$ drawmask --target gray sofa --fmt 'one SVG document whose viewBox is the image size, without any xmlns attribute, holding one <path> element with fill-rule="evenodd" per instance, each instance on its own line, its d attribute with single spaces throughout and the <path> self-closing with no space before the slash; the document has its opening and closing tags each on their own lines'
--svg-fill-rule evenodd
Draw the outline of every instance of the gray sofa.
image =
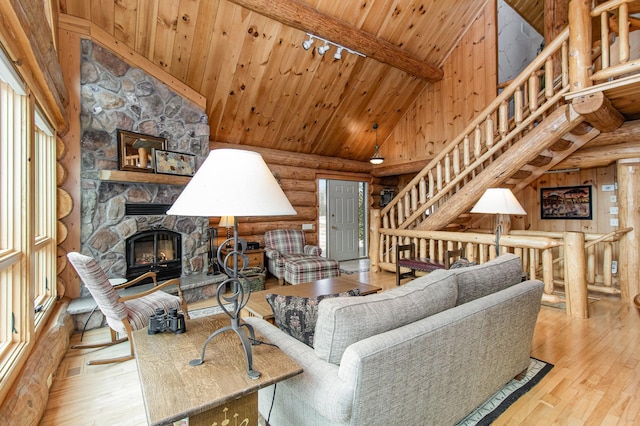
<svg viewBox="0 0 640 426">
<path fill-rule="evenodd" d="M 259 390 L 259 410 L 272 426 L 293 425 L 452 425 L 462 419 L 510 380 L 527 369 L 535 324 L 540 307 L 543 283 L 533 280 L 521 282 L 522 270 L 520 257 L 507 254 L 480 265 L 461 269 L 436 271 L 391 290 L 370 296 L 324 299 L 319 306 L 313 349 L 261 319 L 245 318 L 257 331 L 299 363 L 305 369 L 302 374 L 284 381 L 274 386 Z"/>
</svg>

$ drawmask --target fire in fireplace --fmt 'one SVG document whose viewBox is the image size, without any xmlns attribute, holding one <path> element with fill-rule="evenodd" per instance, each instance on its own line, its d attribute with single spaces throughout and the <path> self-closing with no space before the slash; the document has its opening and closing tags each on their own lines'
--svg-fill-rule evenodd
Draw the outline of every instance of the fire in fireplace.
<svg viewBox="0 0 640 426">
<path fill-rule="evenodd" d="M 134 279 L 147 272 L 151 271 L 156 272 L 159 281 L 180 277 L 182 272 L 181 259 L 181 234 L 162 228 L 145 231 L 138 233 L 126 239 L 127 280 Z M 149 282 L 151 280 L 146 280 L 140 283 Z"/>
</svg>

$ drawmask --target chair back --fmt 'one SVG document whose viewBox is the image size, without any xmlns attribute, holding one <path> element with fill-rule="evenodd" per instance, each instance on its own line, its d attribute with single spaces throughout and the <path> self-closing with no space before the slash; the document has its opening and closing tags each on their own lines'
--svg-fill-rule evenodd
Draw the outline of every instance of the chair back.
<svg viewBox="0 0 640 426">
<path fill-rule="evenodd" d="M 102 269 L 94 259 L 76 252 L 71 252 L 66 255 L 70 262 L 93 297 L 99 308 L 105 316 L 111 325 L 111 320 L 116 320 L 121 321 L 127 318 L 127 309 L 123 302 L 118 302 L 119 296 Z"/>
<path fill-rule="evenodd" d="M 299 230 L 275 230 L 271 231 L 267 231 L 264 238 L 265 242 L 265 247 L 273 248 L 282 254 L 303 254 L 305 245 L 305 237 L 303 232 Z"/>
</svg>

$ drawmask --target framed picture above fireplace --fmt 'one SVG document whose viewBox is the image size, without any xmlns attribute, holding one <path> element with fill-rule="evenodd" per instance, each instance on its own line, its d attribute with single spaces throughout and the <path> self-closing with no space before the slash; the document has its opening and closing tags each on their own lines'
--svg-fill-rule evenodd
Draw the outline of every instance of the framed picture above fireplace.
<svg viewBox="0 0 640 426">
<path fill-rule="evenodd" d="M 155 171 L 154 156 L 153 154 L 154 150 L 162 150 L 166 149 L 166 139 L 159 137 L 132 132 L 118 129 L 117 133 L 118 137 L 118 158 L 120 170 L 144 172 L 152 173 Z"/>
</svg>

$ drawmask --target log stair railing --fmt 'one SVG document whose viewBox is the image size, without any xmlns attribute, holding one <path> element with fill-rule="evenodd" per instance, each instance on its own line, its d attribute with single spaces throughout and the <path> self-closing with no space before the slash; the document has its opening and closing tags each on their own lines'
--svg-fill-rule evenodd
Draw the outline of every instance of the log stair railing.
<svg viewBox="0 0 640 426">
<path fill-rule="evenodd" d="M 568 58 L 569 29 L 567 27 L 554 41 L 550 43 L 532 63 L 502 91 L 499 96 L 432 160 L 381 212 L 382 228 L 434 230 L 450 227 L 452 217 L 463 217 L 465 213 L 488 187 L 506 183 L 512 186 L 525 185 L 539 174 L 556 163 L 577 149 L 598 132 L 589 131 L 580 136 L 568 133 L 581 124 L 583 119 L 565 103 L 564 96 L 569 92 Z M 556 144 L 563 137 L 567 142 Z M 561 65 L 557 71 L 555 63 Z"/>
</svg>

